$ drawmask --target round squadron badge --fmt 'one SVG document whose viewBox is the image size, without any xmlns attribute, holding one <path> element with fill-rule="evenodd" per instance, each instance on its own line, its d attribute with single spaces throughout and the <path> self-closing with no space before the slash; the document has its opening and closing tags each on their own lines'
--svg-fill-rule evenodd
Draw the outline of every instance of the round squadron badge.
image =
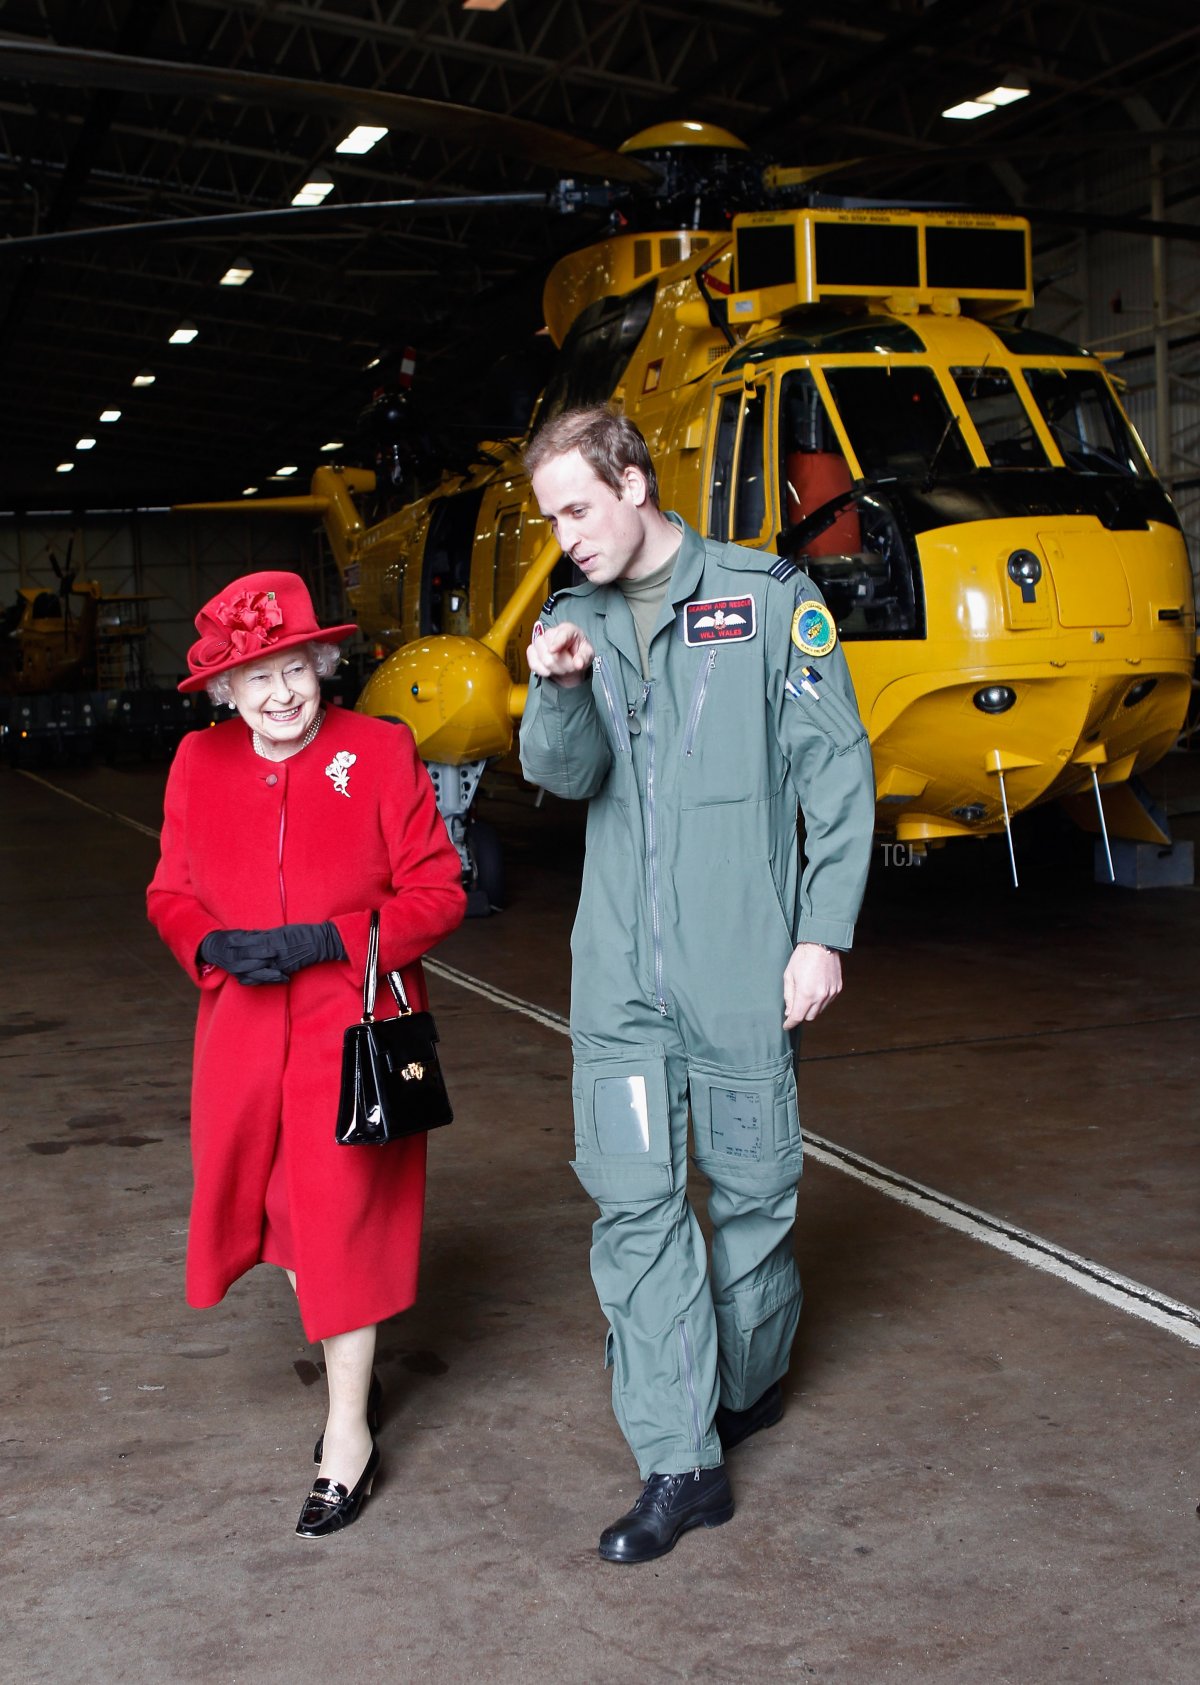
<svg viewBox="0 0 1200 1685">
<path fill-rule="evenodd" d="M 822 603 L 813 598 L 799 604 L 794 611 L 791 629 L 792 642 L 802 654 L 815 657 L 827 656 L 836 645 L 837 639 L 836 629 L 830 613 Z"/>
</svg>

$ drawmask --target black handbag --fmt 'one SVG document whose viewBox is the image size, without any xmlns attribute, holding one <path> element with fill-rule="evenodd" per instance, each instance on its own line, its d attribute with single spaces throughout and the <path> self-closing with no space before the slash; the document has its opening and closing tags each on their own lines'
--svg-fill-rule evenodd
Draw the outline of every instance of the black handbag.
<svg viewBox="0 0 1200 1685">
<path fill-rule="evenodd" d="M 335 1137 L 336 1143 L 379 1145 L 450 1123 L 453 1117 L 437 1053 L 437 1030 L 431 1013 L 412 1011 L 398 970 L 386 974 L 400 1013 L 399 1017 L 375 1020 L 374 1009 L 379 945 L 379 913 L 372 912 L 363 989 L 363 1019 L 344 1031 L 341 1082 Z"/>
</svg>

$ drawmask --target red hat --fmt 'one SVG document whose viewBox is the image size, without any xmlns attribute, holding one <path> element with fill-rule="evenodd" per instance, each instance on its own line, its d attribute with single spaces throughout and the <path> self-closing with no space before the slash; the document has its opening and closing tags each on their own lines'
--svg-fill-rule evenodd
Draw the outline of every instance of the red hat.
<svg viewBox="0 0 1200 1685">
<path fill-rule="evenodd" d="M 297 574 L 285 571 L 252 573 L 233 581 L 203 607 L 194 622 L 200 639 L 188 651 L 189 676 L 177 686 L 181 692 L 201 691 L 213 677 L 263 656 L 271 656 L 309 641 L 342 641 L 359 630 L 354 624 L 323 628 L 318 626 L 307 587 Z"/>
</svg>

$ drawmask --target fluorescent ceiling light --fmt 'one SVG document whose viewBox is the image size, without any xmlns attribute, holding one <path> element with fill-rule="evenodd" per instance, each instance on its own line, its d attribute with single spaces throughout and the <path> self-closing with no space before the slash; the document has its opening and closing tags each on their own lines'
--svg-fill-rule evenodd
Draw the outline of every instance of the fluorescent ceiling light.
<svg viewBox="0 0 1200 1685">
<path fill-rule="evenodd" d="M 148 386 L 154 383 L 156 378 L 153 372 L 148 369 L 142 369 L 133 379 L 132 384 L 135 388 Z"/>
<path fill-rule="evenodd" d="M 462 0 L 462 10 L 476 10 L 493 12 L 500 10 L 507 0 Z"/>
<path fill-rule="evenodd" d="M 365 125 L 358 125 L 335 148 L 336 152 L 343 154 L 364 155 L 389 133 L 388 128 Z"/>
<path fill-rule="evenodd" d="M 90 450 L 96 446 L 96 438 L 84 437 L 77 440 L 75 449 L 80 450 Z"/>
<path fill-rule="evenodd" d="M 368 371 L 378 366 L 381 360 L 381 358 L 377 356 L 367 362 L 364 366 L 364 370 Z"/>
<path fill-rule="evenodd" d="M 58 464 L 56 471 L 61 474 L 71 472 L 75 466 L 74 462 L 69 461 Z"/>
<path fill-rule="evenodd" d="M 989 91 L 945 109 L 941 114 L 945 119 L 970 120 L 990 114 L 997 109 L 1028 96 L 1029 88 L 1008 83 L 1001 84 Z"/>
<path fill-rule="evenodd" d="M 168 343 L 175 344 L 190 344 L 198 335 L 199 331 L 195 324 L 188 320 L 183 320 L 169 337 Z"/>
<path fill-rule="evenodd" d="M 250 496 L 256 494 L 258 490 L 258 486 L 249 486 L 244 489 L 242 495 L 245 496 Z"/>
<path fill-rule="evenodd" d="M 272 477 L 275 478 L 285 478 L 296 474 L 298 470 L 298 465 L 286 465 L 279 468 Z"/>
<path fill-rule="evenodd" d="M 335 450 L 343 448 L 344 441 L 338 440 L 330 440 L 323 444 L 320 448 L 322 452 Z"/>
<path fill-rule="evenodd" d="M 308 180 L 291 200 L 292 206 L 317 206 L 333 191 L 334 183 L 327 177 L 314 176 Z"/>
<path fill-rule="evenodd" d="M 253 268 L 248 264 L 232 265 L 221 277 L 218 284 L 224 286 L 241 286 L 253 275 Z"/>
<path fill-rule="evenodd" d="M 1010 84 L 1001 84 L 979 97 L 984 102 L 996 106 L 1002 106 L 1014 103 L 1028 96 L 1030 90 L 1026 87 Z"/>
<path fill-rule="evenodd" d="M 103 423 L 114 423 L 120 419 L 122 411 L 118 409 L 105 409 L 100 413 L 99 420 Z"/>
</svg>

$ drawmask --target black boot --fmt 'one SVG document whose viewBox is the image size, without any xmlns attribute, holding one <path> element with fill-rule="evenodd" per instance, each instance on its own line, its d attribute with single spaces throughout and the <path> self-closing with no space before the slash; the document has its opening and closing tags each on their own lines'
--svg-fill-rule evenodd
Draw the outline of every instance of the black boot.
<svg viewBox="0 0 1200 1685">
<path fill-rule="evenodd" d="M 734 1502 L 724 1464 L 715 1467 L 668 1475 L 652 1473 L 632 1508 L 601 1534 L 598 1553 L 607 1560 L 620 1563 L 643 1563 L 669 1553 L 682 1533 L 694 1527 L 716 1527 L 732 1519 Z"/>
<path fill-rule="evenodd" d="M 717 1407 L 714 1423 L 723 1448 L 727 1452 L 753 1434 L 778 1422 L 783 1412 L 783 1401 L 781 1385 L 777 1380 L 754 1403 L 742 1410 L 734 1410 L 721 1406 Z"/>
</svg>

